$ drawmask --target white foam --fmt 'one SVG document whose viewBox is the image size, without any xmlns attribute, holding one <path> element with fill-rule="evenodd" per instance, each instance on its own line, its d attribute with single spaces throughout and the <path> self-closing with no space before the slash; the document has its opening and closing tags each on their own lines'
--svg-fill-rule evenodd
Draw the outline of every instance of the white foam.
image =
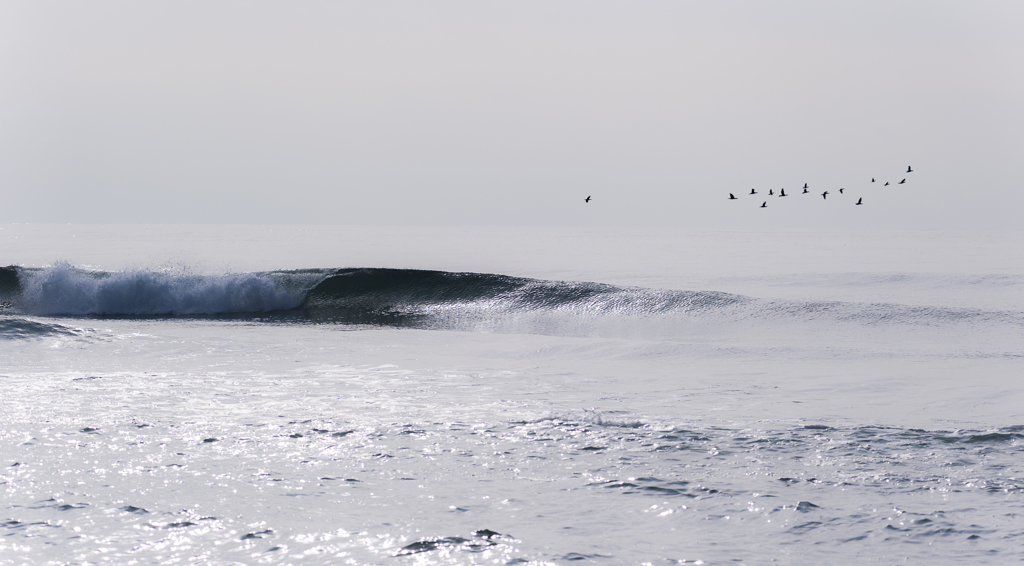
<svg viewBox="0 0 1024 566">
<path fill-rule="evenodd" d="M 18 306 L 26 313 L 43 315 L 190 315 L 263 312 L 296 308 L 302 303 L 304 292 L 300 289 L 281 288 L 270 278 L 261 274 L 187 275 L 148 272 L 140 270 L 109 273 L 86 272 L 62 261 L 52 266 L 29 274 Z"/>
</svg>

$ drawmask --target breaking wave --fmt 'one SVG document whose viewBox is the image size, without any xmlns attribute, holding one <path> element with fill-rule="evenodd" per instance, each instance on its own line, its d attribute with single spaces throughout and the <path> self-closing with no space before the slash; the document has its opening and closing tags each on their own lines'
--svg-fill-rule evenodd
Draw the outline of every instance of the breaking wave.
<svg viewBox="0 0 1024 566">
<path fill-rule="evenodd" d="M 0 313 L 44 316 L 115 316 L 119 317 L 192 316 L 232 317 L 439 329 L 519 331 L 541 333 L 586 332 L 585 328 L 597 320 L 630 321 L 637 324 L 734 322 L 741 321 L 820 321 L 882 326 L 895 325 L 931 326 L 1008 324 L 1018 330 L 1024 327 L 1024 312 L 845 302 L 764 300 L 716 291 L 688 291 L 623 287 L 599 283 L 552 281 L 491 274 L 380 268 L 317 269 L 209 275 L 142 270 L 115 272 L 87 270 L 63 262 L 46 268 L 0 267 Z"/>
<path fill-rule="evenodd" d="M 9 307 L 26 314 L 41 315 L 111 315 L 120 316 L 209 315 L 239 313 L 256 313 L 297 308 L 302 304 L 305 289 L 294 286 L 296 282 L 259 274 L 232 274 L 209 276 L 142 271 L 108 272 L 84 270 L 65 263 L 59 263 L 51 267 L 39 269 L 4 268 L 0 280 L 0 289 Z"/>
</svg>

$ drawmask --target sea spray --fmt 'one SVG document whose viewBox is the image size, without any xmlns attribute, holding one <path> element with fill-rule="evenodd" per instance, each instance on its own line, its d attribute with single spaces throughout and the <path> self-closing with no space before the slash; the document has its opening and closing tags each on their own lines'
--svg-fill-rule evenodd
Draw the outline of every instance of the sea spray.
<svg viewBox="0 0 1024 566">
<path fill-rule="evenodd" d="M 38 315 L 191 315 L 264 312 L 291 309 L 300 305 L 303 299 L 302 291 L 277 285 L 271 278 L 257 274 L 230 274 L 211 276 L 180 275 L 137 270 L 111 273 L 87 271 L 62 262 L 48 268 L 26 272 L 18 307 L 25 312 Z"/>
</svg>

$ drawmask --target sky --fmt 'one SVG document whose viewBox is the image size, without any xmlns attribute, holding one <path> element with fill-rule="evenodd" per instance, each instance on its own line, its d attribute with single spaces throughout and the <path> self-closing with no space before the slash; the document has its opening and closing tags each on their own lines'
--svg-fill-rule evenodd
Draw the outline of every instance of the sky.
<svg viewBox="0 0 1024 566">
<path fill-rule="evenodd" d="M 1024 2 L 1010 1 L 607 1 L 600 0 L 375 2 L 191 1 L 0 2 L 0 223 L 234 223 L 281 224 L 659 226 L 708 229 L 1020 229 L 1024 196 Z M 766 196 L 784 187 L 789 197 Z"/>
</svg>

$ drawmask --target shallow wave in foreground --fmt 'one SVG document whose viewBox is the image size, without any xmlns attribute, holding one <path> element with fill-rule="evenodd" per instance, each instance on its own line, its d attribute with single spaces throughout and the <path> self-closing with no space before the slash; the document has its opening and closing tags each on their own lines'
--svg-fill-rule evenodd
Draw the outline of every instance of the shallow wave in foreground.
<svg viewBox="0 0 1024 566">
<path fill-rule="evenodd" d="M 40 338 L 54 336 L 75 336 L 81 333 L 77 330 L 60 324 L 52 324 L 18 317 L 0 316 L 0 339 L 23 339 Z"/>
</svg>

